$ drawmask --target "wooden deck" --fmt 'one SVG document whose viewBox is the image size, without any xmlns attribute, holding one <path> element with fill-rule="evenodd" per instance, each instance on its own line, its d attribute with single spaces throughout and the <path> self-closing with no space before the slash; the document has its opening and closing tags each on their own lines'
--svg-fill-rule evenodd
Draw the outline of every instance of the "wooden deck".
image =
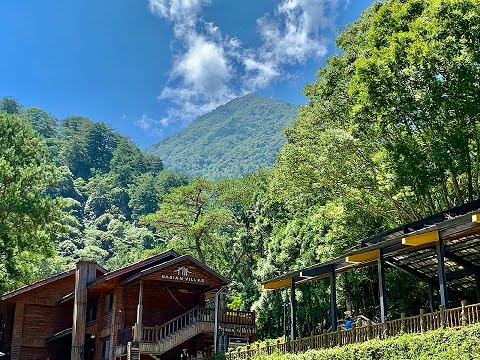
<svg viewBox="0 0 480 360">
<path fill-rule="evenodd" d="M 362 342 L 376 338 L 381 339 L 406 333 L 419 333 L 438 329 L 444 327 L 455 328 L 473 324 L 480 323 L 480 304 L 467 305 L 466 302 L 462 302 L 462 306 L 457 308 L 447 309 L 442 308 L 438 311 L 430 313 L 425 313 L 422 309 L 419 315 L 415 316 L 407 317 L 403 315 L 400 319 L 387 321 L 382 324 L 374 324 L 370 323 L 366 326 L 354 327 L 350 330 L 340 330 L 333 332 L 321 334 L 286 342 L 267 343 L 262 346 L 248 346 L 244 348 L 240 348 L 226 353 L 226 359 L 231 360 L 248 359 L 261 354 L 266 355 L 271 354 L 278 350 L 285 353 L 297 353 L 306 351 L 310 349 L 319 349 Z"/>
<path fill-rule="evenodd" d="M 136 352 L 144 354 L 148 354 L 153 357 L 158 357 L 170 350 L 180 345 L 190 339 L 200 334 L 213 334 L 214 330 L 215 314 L 213 309 L 201 307 L 197 306 L 183 314 L 159 326 L 140 326 L 136 325 L 129 329 L 120 331 L 118 337 L 119 343 L 114 350 L 114 359 L 121 359 L 125 357 L 129 359 L 136 356 Z M 255 316 L 255 312 L 247 312 L 235 310 L 220 311 L 219 318 L 219 323 L 220 327 L 227 327 L 232 331 L 231 335 L 235 335 L 256 334 Z M 140 341 L 136 345 L 136 349 L 133 349 L 132 340 L 137 332 L 141 335 Z M 249 332 L 244 332 L 234 333 L 241 328 L 252 330 Z"/>
</svg>

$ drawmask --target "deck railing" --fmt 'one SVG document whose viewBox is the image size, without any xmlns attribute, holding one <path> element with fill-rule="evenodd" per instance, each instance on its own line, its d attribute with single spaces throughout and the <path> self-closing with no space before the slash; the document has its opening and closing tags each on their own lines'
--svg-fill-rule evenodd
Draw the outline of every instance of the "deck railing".
<svg viewBox="0 0 480 360">
<path fill-rule="evenodd" d="M 166 338 L 172 334 L 189 326 L 199 321 L 204 322 L 214 322 L 214 313 L 213 309 L 200 307 L 196 307 L 162 325 L 152 327 L 142 326 L 142 342 L 157 342 Z"/>
<path fill-rule="evenodd" d="M 418 333 L 438 329 L 442 327 L 447 327 L 454 328 L 471 324 L 480 323 L 480 304 L 467 305 L 465 301 L 461 301 L 463 306 L 445 310 L 442 306 L 438 312 L 426 313 L 420 309 L 420 315 L 407 317 L 403 314 L 400 319 L 391 320 L 381 324 L 374 324 L 370 322 L 365 326 L 355 327 L 349 330 L 341 330 L 340 328 L 335 332 L 325 332 L 322 334 L 285 342 L 267 343 L 261 346 L 258 345 L 254 347 L 249 346 L 233 350 L 226 353 L 226 359 L 231 360 L 248 359 L 255 356 L 263 354 L 271 354 L 278 350 L 285 353 L 294 353 L 303 352 L 310 349 L 318 349 L 361 342 L 376 338 L 382 339 L 404 333 Z"/>
<path fill-rule="evenodd" d="M 201 307 L 196 307 L 162 325 L 156 326 L 142 326 L 142 342 L 156 342 L 160 341 L 174 333 L 187 327 L 197 322 L 214 322 L 214 309 Z M 219 324 L 255 325 L 255 312 L 248 312 L 233 310 L 227 310 L 220 314 L 219 319 Z"/>
<path fill-rule="evenodd" d="M 249 325 L 255 325 L 255 312 L 249 312 L 234 310 L 226 310 L 221 315 L 219 319 L 220 323 L 228 324 Z"/>
</svg>

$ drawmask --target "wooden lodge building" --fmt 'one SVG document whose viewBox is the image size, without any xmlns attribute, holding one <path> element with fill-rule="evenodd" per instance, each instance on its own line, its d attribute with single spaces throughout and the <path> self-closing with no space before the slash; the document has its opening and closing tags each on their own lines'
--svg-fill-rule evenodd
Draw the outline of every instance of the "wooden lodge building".
<svg viewBox="0 0 480 360">
<path fill-rule="evenodd" d="M 23 360 L 41 360 L 172 359 L 179 359 L 184 348 L 192 358 L 210 356 L 213 351 L 215 333 L 221 345 L 230 336 L 248 341 L 256 337 L 255 313 L 227 310 L 219 304 L 219 294 L 230 281 L 187 254 L 181 255 L 171 250 L 109 273 L 94 262 L 79 261 L 74 269 L 4 294 L 0 299 L 0 351 L 7 355 L 0 359 Z M 215 305 L 207 307 L 207 302 Z"/>
</svg>

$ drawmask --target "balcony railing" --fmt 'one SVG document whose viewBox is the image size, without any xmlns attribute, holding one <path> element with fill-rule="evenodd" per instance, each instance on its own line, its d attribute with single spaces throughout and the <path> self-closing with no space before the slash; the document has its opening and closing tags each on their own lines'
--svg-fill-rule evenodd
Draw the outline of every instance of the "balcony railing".
<svg viewBox="0 0 480 360">
<path fill-rule="evenodd" d="M 249 325 L 255 325 L 255 312 L 249 312 L 234 310 L 226 310 L 221 314 L 220 319 L 220 323 L 228 324 Z"/>
<path fill-rule="evenodd" d="M 142 342 L 158 342 L 183 329 L 198 322 L 214 323 L 215 319 L 215 313 L 214 309 L 201 307 L 196 307 L 183 314 L 161 325 L 155 326 L 141 326 L 142 337 Z M 255 326 L 255 312 L 249 312 L 234 310 L 225 310 L 220 312 L 219 317 L 219 324 Z M 122 330 L 118 333 L 118 344 L 125 344 L 134 338 L 135 330 L 135 325 L 131 328 Z"/>
<path fill-rule="evenodd" d="M 142 326 L 142 342 L 156 342 L 164 339 L 172 334 L 185 328 L 197 322 L 214 322 L 214 310 L 207 308 L 197 307 L 173 319 L 162 325 L 152 327 Z"/>
</svg>

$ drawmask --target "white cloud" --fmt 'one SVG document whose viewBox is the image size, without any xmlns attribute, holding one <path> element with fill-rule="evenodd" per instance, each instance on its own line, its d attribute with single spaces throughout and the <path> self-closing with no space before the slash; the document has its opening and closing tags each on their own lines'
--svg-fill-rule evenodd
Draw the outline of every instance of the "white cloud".
<svg viewBox="0 0 480 360">
<path fill-rule="evenodd" d="M 197 14 L 203 6 L 210 3 L 210 0 L 149 0 L 149 7 L 152 13 L 156 14 L 171 21 L 179 21 L 177 20 L 188 21 L 189 19 L 193 22 L 195 22 Z"/>
<path fill-rule="evenodd" d="M 155 120 L 144 113 L 140 118 L 135 121 L 135 125 L 137 126 L 141 129 L 147 134 L 153 136 L 161 136 L 163 132 L 162 127 L 164 128 L 165 127 L 169 125 L 165 118 L 159 120 Z"/>
<path fill-rule="evenodd" d="M 146 115 L 144 114 L 140 118 L 136 120 L 135 124 L 143 130 L 146 131 L 150 130 L 155 123 L 155 121 Z"/>
<path fill-rule="evenodd" d="M 252 92 L 257 89 L 266 87 L 271 81 L 273 79 L 279 76 L 281 72 L 277 63 L 273 61 L 269 60 L 265 60 L 261 61 L 257 60 L 253 57 L 246 56 L 244 62 L 245 69 L 247 75 L 245 79 L 247 80 L 244 85 L 246 88 L 250 87 Z"/>
<path fill-rule="evenodd" d="M 173 74 L 182 77 L 186 85 L 195 91 L 202 93 L 223 92 L 225 85 L 230 79 L 230 74 L 231 70 L 223 48 L 213 42 L 208 41 L 203 36 L 199 36 L 192 40 L 188 50 L 174 67 Z"/>
<path fill-rule="evenodd" d="M 240 39 L 223 34 L 220 28 L 213 23 L 202 19 L 201 12 L 203 7 L 210 4 L 212 0 L 149 0 L 149 7 L 152 13 L 169 21 L 173 26 L 176 44 L 174 48 L 180 51 L 174 58 L 169 80 L 158 97 L 160 101 L 166 101 L 171 105 L 163 121 L 153 121 L 147 117 L 139 120 L 137 125 L 141 127 L 167 126 L 175 121 L 189 122 L 194 118 L 211 110 L 237 96 L 264 88 L 275 80 L 288 78 L 290 74 L 286 73 L 285 66 L 300 64 L 312 59 L 318 59 L 326 55 L 326 33 L 333 29 L 335 16 L 340 1 L 344 3 L 349 0 L 281 0 L 274 9 L 257 20 L 258 31 L 261 39 L 261 45 L 255 48 L 245 48 Z"/>
</svg>

